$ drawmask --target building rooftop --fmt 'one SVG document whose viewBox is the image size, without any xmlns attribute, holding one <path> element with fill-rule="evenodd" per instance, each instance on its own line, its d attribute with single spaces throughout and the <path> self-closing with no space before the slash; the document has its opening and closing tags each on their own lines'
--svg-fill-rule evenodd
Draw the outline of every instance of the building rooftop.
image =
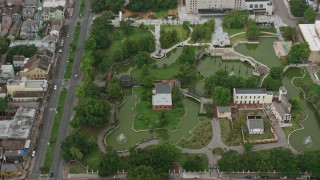
<svg viewBox="0 0 320 180">
<path fill-rule="evenodd" d="M 10 138 L 25 139 L 29 136 L 31 128 L 32 128 L 34 120 L 36 113 L 36 109 L 20 108 L 19 108 L 16 113 L 13 119 L 0 121 L 0 138 Z"/>
<path fill-rule="evenodd" d="M 8 150 L 13 149 L 11 150 L 15 149 L 17 150 L 21 149 L 24 149 L 26 144 L 26 141 L 28 140 L 14 140 L 4 139 L 1 143 L 0 145 L 3 149 Z"/>
<path fill-rule="evenodd" d="M 5 156 L 9 156 L 7 157 L 12 156 L 10 157 L 15 156 L 23 156 L 27 154 L 27 151 L 25 150 L 5 150 L 4 155 Z"/>
<path fill-rule="evenodd" d="M 14 91 L 12 97 L 13 98 L 25 98 L 29 97 L 27 98 L 39 97 L 43 97 L 45 92 L 41 91 Z"/>
<path fill-rule="evenodd" d="M 264 124 L 263 120 L 261 116 L 247 116 L 247 119 L 249 126 L 248 128 L 251 129 L 264 129 Z"/>
<path fill-rule="evenodd" d="M 281 117 L 282 116 L 286 114 L 289 114 L 289 111 L 288 110 L 283 103 L 274 102 L 272 103 L 277 110 Z"/>
<path fill-rule="evenodd" d="M 171 94 L 171 87 L 169 83 L 157 83 L 156 82 L 155 87 L 156 94 Z"/>
<path fill-rule="evenodd" d="M 5 164 L 2 164 L 1 167 L 1 172 L 7 173 L 14 172 L 19 172 L 21 168 L 21 165 L 18 163 L 9 163 Z"/>
<path fill-rule="evenodd" d="M 43 8 L 54 7 L 63 6 L 64 8 L 66 4 L 66 0 L 44 0 L 43 4 Z"/>
<path fill-rule="evenodd" d="M 320 51 L 320 33 L 317 33 L 316 29 L 316 25 L 314 24 L 299 24 L 300 29 L 305 41 L 309 44 L 309 47 L 311 51 Z M 318 26 L 318 24 L 320 23 L 316 22 Z"/>
<path fill-rule="evenodd" d="M 13 61 L 24 61 L 25 60 L 25 56 L 20 55 L 16 55 L 14 56 L 13 57 Z"/>
<path fill-rule="evenodd" d="M 47 80 L 27 80 L 25 83 L 25 87 L 28 88 L 46 88 L 47 86 Z"/>
<path fill-rule="evenodd" d="M 171 94 L 156 94 L 152 96 L 152 105 L 158 106 L 159 105 L 172 105 L 172 99 Z"/>
<path fill-rule="evenodd" d="M 248 88 L 244 89 L 238 88 L 234 88 L 234 90 L 236 93 L 237 94 L 267 94 L 266 89 L 262 88 Z"/>
<path fill-rule="evenodd" d="M 231 106 L 217 106 L 217 109 L 219 113 L 230 112 L 231 112 Z"/>
</svg>

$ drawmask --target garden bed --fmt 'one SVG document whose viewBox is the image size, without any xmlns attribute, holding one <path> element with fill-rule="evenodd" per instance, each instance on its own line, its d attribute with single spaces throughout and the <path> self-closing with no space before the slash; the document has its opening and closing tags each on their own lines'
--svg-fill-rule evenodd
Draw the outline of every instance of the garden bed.
<svg viewBox="0 0 320 180">
<path fill-rule="evenodd" d="M 229 146 L 235 146 L 240 145 L 242 141 L 241 142 L 241 137 L 240 133 L 237 132 L 231 129 L 231 124 L 230 120 L 226 119 L 219 119 L 220 123 L 221 133 L 221 138 L 223 143 Z"/>
</svg>

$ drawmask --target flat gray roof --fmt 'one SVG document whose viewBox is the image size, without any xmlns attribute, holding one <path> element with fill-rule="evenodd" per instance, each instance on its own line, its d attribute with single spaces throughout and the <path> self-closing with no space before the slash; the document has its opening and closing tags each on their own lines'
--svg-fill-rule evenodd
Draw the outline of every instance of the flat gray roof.
<svg viewBox="0 0 320 180">
<path fill-rule="evenodd" d="M 249 127 L 247 128 L 252 129 L 264 129 L 264 123 L 262 118 L 260 117 L 262 116 L 247 116 L 247 121 L 249 121 Z"/>
<path fill-rule="evenodd" d="M 238 94 L 267 94 L 267 93 L 266 89 L 262 88 L 234 88 L 237 95 Z"/>
<path fill-rule="evenodd" d="M 226 112 L 231 112 L 231 106 L 217 106 L 217 109 L 219 113 Z"/>
</svg>

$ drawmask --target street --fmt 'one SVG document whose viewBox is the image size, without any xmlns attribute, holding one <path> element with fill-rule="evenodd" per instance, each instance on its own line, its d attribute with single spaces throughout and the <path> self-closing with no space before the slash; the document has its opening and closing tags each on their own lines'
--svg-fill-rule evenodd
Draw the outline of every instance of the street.
<svg viewBox="0 0 320 180">
<path fill-rule="evenodd" d="M 273 0 L 275 7 L 275 15 L 277 15 L 281 18 L 282 22 L 290 26 L 296 26 L 298 21 L 299 20 L 295 19 L 291 18 L 291 17 L 288 11 L 289 7 L 286 6 L 284 1 L 288 1 L 286 0 Z"/>
<path fill-rule="evenodd" d="M 55 83 L 50 85 L 50 87 L 52 90 L 50 97 L 47 102 L 44 112 L 43 116 L 42 129 L 39 135 L 39 141 L 36 149 L 37 153 L 31 174 L 26 177 L 29 179 L 40 179 L 40 175 L 41 173 L 40 168 L 43 164 L 49 141 L 54 118 L 56 112 L 55 109 L 57 105 L 59 97 L 62 87 L 64 76 L 65 71 L 69 54 L 70 48 L 69 44 L 71 44 L 75 28 L 77 22 L 78 14 L 80 7 L 80 2 L 75 0 L 73 14 L 71 18 L 67 20 L 67 32 L 70 36 L 70 38 L 65 38 L 65 45 L 62 53 L 59 54 L 60 58 L 57 62 L 53 78 L 51 81 Z M 60 125 L 64 125 L 64 129 L 59 131 L 59 136 L 57 140 L 56 148 L 55 153 L 60 153 L 55 155 L 53 165 L 62 162 L 61 159 L 60 149 L 61 139 L 64 139 L 67 133 L 68 121 L 70 119 L 65 119 L 68 117 L 70 118 L 71 110 L 72 105 L 69 105 L 68 111 L 64 111 L 62 120 Z M 77 51 L 76 58 L 74 64 L 75 71 L 74 71 L 69 85 L 69 89 L 67 98 L 66 103 L 73 104 L 74 84 L 75 84 L 74 75 L 79 72 L 80 60 L 79 55 L 80 57 L 83 51 Z M 82 32 L 82 36 L 80 36 L 79 43 L 83 43 L 85 37 Z M 57 85 L 57 89 L 53 90 L 53 85 Z M 88 23 L 88 18 L 83 21 Z M 54 168 L 57 172 L 60 171 Z M 86 11 L 89 9 L 88 5 Z M 86 2 L 90 5 L 89 1 Z"/>
</svg>

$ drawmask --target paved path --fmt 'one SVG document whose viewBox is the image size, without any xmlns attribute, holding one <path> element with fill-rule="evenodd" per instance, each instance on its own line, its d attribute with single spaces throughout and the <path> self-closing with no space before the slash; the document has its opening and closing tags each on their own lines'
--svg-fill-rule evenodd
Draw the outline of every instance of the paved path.
<svg viewBox="0 0 320 180">
<path fill-rule="evenodd" d="M 212 35 L 212 44 L 215 45 L 223 46 L 227 46 L 231 44 L 230 38 L 228 34 L 229 33 L 223 32 L 222 23 L 222 19 L 220 18 L 215 18 L 215 27 L 214 31 Z"/>
<path fill-rule="evenodd" d="M 155 38 L 155 51 L 151 53 L 151 57 L 158 59 L 165 57 L 165 54 L 161 48 L 160 37 L 160 33 L 161 21 L 156 21 L 155 28 L 155 32 L 153 33 Z"/>
<path fill-rule="evenodd" d="M 276 0 L 272 1 L 274 2 L 276 8 L 275 9 L 275 15 L 279 16 L 285 24 L 292 26 L 296 26 L 299 18 L 294 17 L 291 13 L 290 10 L 289 4 L 288 4 L 287 0 Z"/>
</svg>

